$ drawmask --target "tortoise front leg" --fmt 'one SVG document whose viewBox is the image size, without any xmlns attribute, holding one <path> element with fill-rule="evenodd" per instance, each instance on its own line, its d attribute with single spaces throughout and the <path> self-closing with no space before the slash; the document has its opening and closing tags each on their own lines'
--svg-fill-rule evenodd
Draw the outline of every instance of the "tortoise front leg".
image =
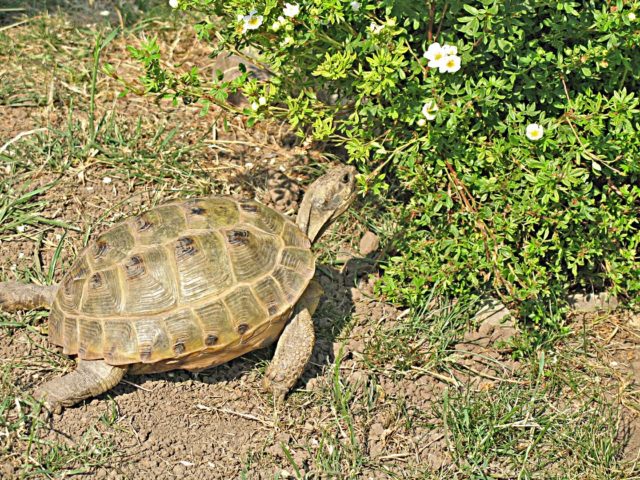
<svg viewBox="0 0 640 480">
<path fill-rule="evenodd" d="M 263 381 L 263 388 L 273 393 L 276 403 L 281 402 L 286 394 L 296 383 L 301 376 L 311 356 L 315 341 L 315 334 L 312 316 L 316 309 L 320 298 L 323 292 L 318 282 L 312 281 L 296 306 L 296 314 L 286 326 L 278 341 L 274 356 L 265 374 Z"/>
<path fill-rule="evenodd" d="M 56 413 L 60 413 L 63 407 L 68 407 L 76 404 L 88 398 L 96 396 L 109 390 L 119 383 L 124 376 L 128 368 L 127 366 L 115 366 L 109 365 L 102 360 L 78 360 L 77 369 L 63 376 L 53 379 L 37 389 L 34 393 L 35 398 L 44 402 L 47 408 Z"/>
<path fill-rule="evenodd" d="M 44 307 L 49 308 L 53 302 L 57 289 L 57 285 L 47 286 L 43 286 L 32 284 L 22 284 L 15 282 L 0 282 L 0 309 L 7 311 L 26 310 Z"/>
</svg>

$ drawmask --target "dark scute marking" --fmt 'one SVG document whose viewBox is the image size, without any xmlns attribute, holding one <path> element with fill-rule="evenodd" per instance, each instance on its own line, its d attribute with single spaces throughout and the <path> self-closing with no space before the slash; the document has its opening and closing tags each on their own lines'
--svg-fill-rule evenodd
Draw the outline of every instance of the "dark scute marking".
<svg viewBox="0 0 640 480">
<path fill-rule="evenodd" d="M 254 204 L 241 202 L 240 204 L 240 208 L 246 212 L 255 213 L 258 211 L 258 207 Z"/>
<path fill-rule="evenodd" d="M 90 286 L 95 289 L 100 288 L 103 284 L 102 277 L 100 273 L 96 273 L 91 277 L 90 282 Z"/>
<path fill-rule="evenodd" d="M 273 304 L 270 304 L 268 307 L 268 314 L 271 316 L 275 315 L 278 311 L 278 309 L 277 305 Z"/>
<path fill-rule="evenodd" d="M 150 359 L 152 353 L 150 348 L 146 348 L 140 352 L 140 357 L 142 361 L 145 361 Z"/>
<path fill-rule="evenodd" d="M 136 254 L 129 259 L 125 265 L 127 276 L 130 278 L 136 278 L 144 275 L 145 271 L 144 263 L 141 257 Z"/>
<path fill-rule="evenodd" d="M 213 334 L 209 334 L 206 338 L 205 340 L 205 344 L 208 346 L 212 346 L 217 343 L 219 337 Z"/>
<path fill-rule="evenodd" d="M 184 353 L 186 349 L 184 344 L 185 343 L 179 342 L 175 344 L 173 348 L 175 353 L 179 355 Z"/>
<path fill-rule="evenodd" d="M 78 352 L 78 356 L 81 358 L 85 356 L 87 351 L 86 346 L 85 347 L 82 343 L 79 347 Z"/>
<path fill-rule="evenodd" d="M 140 215 L 135 218 L 135 222 L 137 227 L 139 231 L 145 231 L 151 228 L 152 227 L 152 223 L 147 220 L 143 215 Z"/>
<path fill-rule="evenodd" d="M 182 237 L 177 240 L 176 247 L 176 252 L 179 257 L 190 256 L 194 256 L 197 250 L 194 244 L 194 240 L 189 237 Z"/>
<path fill-rule="evenodd" d="M 93 249 L 94 253 L 94 258 L 98 259 L 102 257 L 109 250 L 109 246 L 106 242 L 102 240 L 98 240 L 95 244 Z"/>
<path fill-rule="evenodd" d="M 195 215 L 202 215 L 207 212 L 206 211 L 204 208 L 200 207 L 195 207 L 191 208 L 191 213 Z"/>
<path fill-rule="evenodd" d="M 238 325 L 237 329 L 238 333 L 242 335 L 243 334 L 247 332 L 249 328 L 249 325 L 244 323 L 239 325 Z"/>
<path fill-rule="evenodd" d="M 249 232 L 245 230 L 232 230 L 227 233 L 228 242 L 232 245 L 237 246 L 242 245 L 246 245 L 248 242 Z"/>
</svg>

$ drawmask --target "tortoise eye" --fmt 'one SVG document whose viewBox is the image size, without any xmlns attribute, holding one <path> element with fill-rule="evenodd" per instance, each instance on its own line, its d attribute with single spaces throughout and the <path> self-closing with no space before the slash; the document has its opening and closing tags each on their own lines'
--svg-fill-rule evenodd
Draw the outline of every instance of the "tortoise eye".
<svg viewBox="0 0 640 480">
<path fill-rule="evenodd" d="M 346 185 L 350 183 L 351 177 L 350 173 L 345 173 L 341 179 L 341 182 Z"/>
</svg>

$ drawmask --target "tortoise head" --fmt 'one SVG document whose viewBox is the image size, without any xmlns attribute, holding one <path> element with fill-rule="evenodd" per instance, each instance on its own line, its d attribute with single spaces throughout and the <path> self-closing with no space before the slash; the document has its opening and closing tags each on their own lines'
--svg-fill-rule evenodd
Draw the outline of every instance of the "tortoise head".
<svg viewBox="0 0 640 480">
<path fill-rule="evenodd" d="M 306 233 L 311 242 L 315 241 L 328 225 L 340 215 L 345 212 L 356 196 L 355 176 L 356 172 L 355 168 L 351 166 L 341 166 L 330 170 L 310 185 L 301 203 L 297 218 L 297 224 L 302 231 Z"/>
</svg>

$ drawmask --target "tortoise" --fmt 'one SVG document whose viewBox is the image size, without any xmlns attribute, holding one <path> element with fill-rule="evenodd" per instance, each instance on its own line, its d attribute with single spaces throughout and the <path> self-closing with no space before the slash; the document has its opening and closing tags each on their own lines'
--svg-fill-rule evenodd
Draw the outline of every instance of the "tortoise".
<svg viewBox="0 0 640 480">
<path fill-rule="evenodd" d="M 8 310 L 49 307 L 48 336 L 50 342 L 62 347 L 65 354 L 76 356 L 78 365 L 72 372 L 52 380 L 37 389 L 33 396 L 55 412 L 107 391 L 120 382 L 125 374 L 147 374 L 179 369 L 198 371 L 219 365 L 246 353 L 269 345 L 278 340 L 274 356 L 265 374 L 262 386 L 280 402 L 299 379 L 310 357 L 315 339 L 312 317 L 323 291 L 315 279 L 315 258 L 310 247 L 331 222 L 346 210 L 355 197 L 355 169 L 350 166 L 340 166 L 319 177 L 308 189 L 301 203 L 295 223 L 284 215 L 258 202 L 224 197 L 196 198 L 164 204 L 115 225 L 88 244 L 58 285 L 45 286 L 0 282 L 0 308 Z"/>
</svg>

